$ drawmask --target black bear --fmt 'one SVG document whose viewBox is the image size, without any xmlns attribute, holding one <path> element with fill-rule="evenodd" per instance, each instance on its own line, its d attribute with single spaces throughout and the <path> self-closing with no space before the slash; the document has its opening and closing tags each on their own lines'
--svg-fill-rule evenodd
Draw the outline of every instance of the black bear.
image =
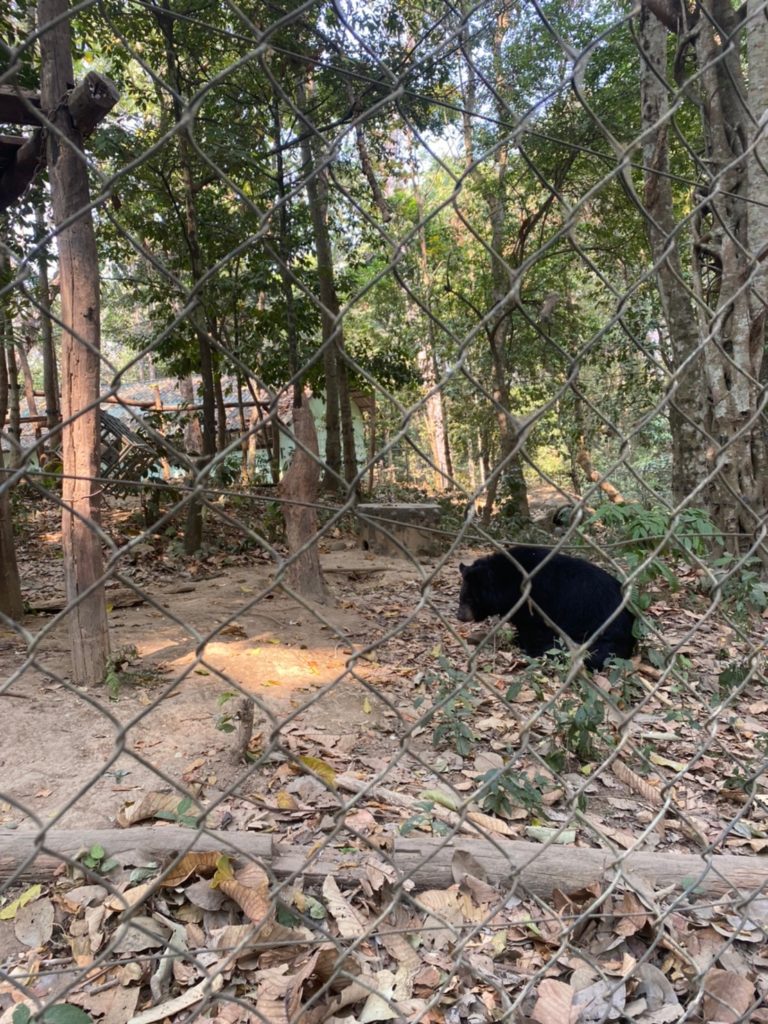
<svg viewBox="0 0 768 1024">
<path fill-rule="evenodd" d="M 600 669 L 609 657 L 630 658 L 634 648 L 634 615 L 624 607 L 607 626 L 606 621 L 620 606 L 623 598 L 621 584 L 605 570 L 582 559 L 568 556 L 544 547 L 519 545 L 511 547 L 508 554 L 498 553 L 478 559 L 471 565 L 460 564 L 462 584 L 457 615 L 460 621 L 481 621 L 493 615 L 505 616 L 519 602 L 530 573 L 530 593 L 508 619 L 516 627 L 518 644 L 527 655 L 537 658 L 555 646 L 563 633 L 578 645 L 595 635 L 584 663 L 591 669 Z"/>
</svg>

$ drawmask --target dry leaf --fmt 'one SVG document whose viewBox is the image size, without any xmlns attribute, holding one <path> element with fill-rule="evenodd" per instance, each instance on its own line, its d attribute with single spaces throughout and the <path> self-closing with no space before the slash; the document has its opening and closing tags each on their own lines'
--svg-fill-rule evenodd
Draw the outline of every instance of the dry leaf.
<svg viewBox="0 0 768 1024">
<path fill-rule="evenodd" d="M 150 818 L 160 818 L 164 820 L 176 820 L 182 812 L 180 808 L 185 807 L 184 815 L 190 817 L 200 816 L 204 811 L 197 802 L 174 792 L 168 792 L 150 791 L 137 801 L 125 805 L 117 814 L 116 821 L 120 827 L 128 827 L 136 822 Z"/>
<path fill-rule="evenodd" d="M 35 948 L 44 946 L 50 939 L 52 934 L 54 921 L 54 907 L 51 899 L 43 898 L 18 908 L 15 916 L 14 933 L 19 942 L 29 947 Z"/>
<path fill-rule="evenodd" d="M 531 1019 L 542 1024 L 575 1024 L 581 1013 L 580 1008 L 574 1006 L 575 991 L 570 985 L 551 979 L 545 979 L 539 985 L 536 1003 L 531 1014 Z"/>
<path fill-rule="evenodd" d="M 298 758 L 298 762 L 306 768 L 312 774 L 316 776 L 332 789 L 336 789 L 336 774 L 333 768 L 326 762 L 319 758 L 308 756 L 302 756 Z"/>
<path fill-rule="evenodd" d="M 705 974 L 704 983 L 703 1017 L 705 1021 L 715 1021 L 725 1024 L 741 1021 L 755 998 L 755 990 L 753 984 L 744 977 L 729 971 L 713 968 Z"/>
<path fill-rule="evenodd" d="M 619 780 L 623 782 L 650 804 L 656 807 L 662 806 L 663 800 L 659 790 L 633 771 L 618 758 L 613 762 L 612 767 L 613 772 Z"/>
<path fill-rule="evenodd" d="M 365 935 L 369 927 L 369 922 L 343 897 L 333 875 L 329 874 L 325 878 L 322 891 L 328 911 L 335 920 L 338 926 L 340 935 L 344 938 L 351 939 Z"/>
<path fill-rule="evenodd" d="M 206 877 L 215 873 L 219 866 L 219 862 L 225 855 L 219 851 L 197 852 L 193 851 L 184 855 L 160 880 L 162 885 L 168 887 L 175 887 L 180 885 L 194 874 Z"/>
</svg>

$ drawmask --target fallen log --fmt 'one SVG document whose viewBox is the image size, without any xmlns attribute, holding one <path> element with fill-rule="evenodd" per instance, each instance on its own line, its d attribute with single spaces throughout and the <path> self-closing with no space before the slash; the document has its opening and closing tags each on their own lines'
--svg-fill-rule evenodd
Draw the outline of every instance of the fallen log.
<svg viewBox="0 0 768 1024">
<path fill-rule="evenodd" d="M 622 876 L 632 888 L 634 878 L 654 888 L 695 891 L 706 896 L 768 892 L 768 859 L 751 856 L 623 852 L 540 844 L 518 841 L 455 838 L 451 840 L 397 838 L 391 851 L 380 851 L 288 846 L 269 836 L 240 832 L 201 832 L 176 826 L 156 826 L 124 829 L 24 831 L 0 836 L 0 881 L 46 881 L 61 873 L 62 865 L 73 862 L 96 845 L 103 848 L 107 856 L 118 857 L 131 864 L 161 863 L 186 852 L 217 850 L 235 859 L 256 860 L 280 879 L 294 875 L 321 881 L 330 873 L 339 881 L 353 881 L 364 877 L 372 857 L 391 864 L 396 879 L 412 882 L 417 889 L 445 888 L 455 881 L 469 855 L 491 884 L 549 899 L 554 888 L 569 892 L 597 882 L 607 883 Z"/>
<path fill-rule="evenodd" d="M 146 598 L 128 587 L 109 588 L 105 591 L 107 607 L 119 609 L 141 605 L 145 602 Z M 65 610 L 68 606 L 68 600 L 64 594 L 56 597 L 44 599 L 32 599 L 27 603 L 26 608 L 30 613 L 41 614 L 52 614 Z"/>
</svg>

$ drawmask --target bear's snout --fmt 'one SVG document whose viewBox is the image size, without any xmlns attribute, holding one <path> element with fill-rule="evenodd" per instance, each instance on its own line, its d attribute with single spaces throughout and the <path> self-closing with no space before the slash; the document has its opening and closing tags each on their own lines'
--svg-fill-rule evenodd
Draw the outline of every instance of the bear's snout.
<svg viewBox="0 0 768 1024">
<path fill-rule="evenodd" d="M 460 604 L 457 613 L 458 620 L 464 622 L 470 622 L 474 621 L 474 616 L 470 607 L 465 604 Z"/>
</svg>

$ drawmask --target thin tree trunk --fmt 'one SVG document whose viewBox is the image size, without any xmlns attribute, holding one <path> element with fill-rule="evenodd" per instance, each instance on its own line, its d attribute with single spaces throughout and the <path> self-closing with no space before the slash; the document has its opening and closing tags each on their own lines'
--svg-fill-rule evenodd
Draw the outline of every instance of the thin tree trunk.
<svg viewBox="0 0 768 1024">
<path fill-rule="evenodd" d="M 31 417 L 36 418 L 38 414 L 34 390 L 34 382 L 29 363 L 26 350 L 23 342 L 19 341 L 16 348 L 19 363 L 21 368 L 28 414 Z M 35 419 L 34 426 L 34 432 L 36 441 L 40 439 L 42 435 L 42 424 Z"/>
<path fill-rule="evenodd" d="M 223 391 L 221 374 L 217 371 L 214 375 L 215 401 L 217 413 L 217 450 L 223 451 L 227 444 L 227 433 L 226 410 Z"/>
<path fill-rule="evenodd" d="M 189 318 L 198 339 L 199 365 L 202 382 L 202 452 L 193 477 L 196 481 L 216 453 L 216 399 L 214 358 L 209 336 L 211 325 L 207 324 L 203 304 L 204 296 L 198 295 L 199 304 L 190 311 Z M 178 133 L 179 166 L 182 180 L 185 217 L 184 228 L 190 263 L 191 279 L 193 286 L 203 278 L 204 262 L 200 246 L 193 166 L 193 152 L 187 128 Z M 176 123 L 181 125 L 184 113 L 180 96 L 185 92 L 178 67 L 174 36 L 174 21 L 170 14 L 168 0 L 162 0 L 162 4 L 153 4 L 153 11 L 163 36 L 169 79 L 174 90 L 172 97 L 173 116 Z M 184 542 L 185 553 L 193 554 L 201 547 L 203 533 L 202 502 L 195 497 L 188 503 Z"/>
<path fill-rule="evenodd" d="M 332 250 L 327 220 L 327 198 L 328 178 L 326 168 L 316 169 L 317 163 L 310 137 L 305 133 L 302 142 L 303 170 L 315 245 L 323 343 L 323 357 L 326 380 L 326 467 L 323 484 L 327 490 L 338 490 L 342 467 L 342 447 L 343 451 L 343 477 L 349 484 L 356 478 L 357 468 L 347 368 L 343 355 L 344 345 L 343 329 L 339 316 L 340 307 L 335 284 Z M 300 109 L 306 109 L 305 90 L 300 86 L 298 96 Z"/>
<path fill-rule="evenodd" d="M 83 687 L 103 682 L 110 651 L 104 588 L 101 543 L 93 525 L 100 522 L 101 490 L 93 481 L 99 476 L 100 450 L 99 407 L 100 380 L 100 318 L 99 271 L 88 184 L 87 167 L 80 154 L 83 144 L 63 100 L 74 79 L 67 0 L 38 0 L 41 62 L 41 107 L 57 129 L 47 135 L 47 162 L 58 251 L 62 326 L 62 411 L 65 422 L 62 432 L 63 471 L 62 492 L 62 538 L 67 595 L 73 682 Z M 74 215 L 76 219 L 61 228 Z"/>
<path fill-rule="evenodd" d="M 437 491 L 444 491 L 452 485 L 452 470 L 446 423 L 446 416 L 442 390 L 437 388 L 438 372 L 436 349 L 434 340 L 435 327 L 431 312 L 432 276 L 430 272 L 425 226 L 424 198 L 414 172 L 412 176 L 412 184 L 416 200 L 421 227 L 419 231 L 419 261 L 423 295 L 421 301 L 424 308 L 418 312 L 425 320 L 423 335 L 427 338 L 426 344 L 420 347 L 417 353 L 417 359 L 426 397 L 426 419 L 433 464 L 434 484 Z"/>
<path fill-rule="evenodd" d="M 5 479 L 3 449 L 0 443 L 0 615 L 17 621 L 23 616 L 23 599 L 15 552 L 10 495 L 10 488 Z M 0 345 L 0 432 L 4 429 L 8 406 L 9 387 L 5 348 Z M 0 263 L 5 261 L 0 254 Z"/>
<path fill-rule="evenodd" d="M 193 409 L 195 402 L 194 383 L 191 375 L 179 379 L 179 391 L 183 404 L 189 411 L 184 431 L 184 450 L 187 455 L 200 455 L 203 450 L 203 440 L 199 417 Z"/>
<path fill-rule="evenodd" d="M 3 452 L 0 446 L 0 616 L 17 621 L 22 618 L 24 609 L 22 592 L 15 552 L 10 495 L 10 490 L 5 481 Z M 0 429 L 2 426 L 2 419 L 0 419 Z"/>
<path fill-rule="evenodd" d="M 485 526 L 489 524 L 499 483 L 505 482 L 513 514 L 525 520 L 530 518 L 526 485 L 518 446 L 520 438 L 516 419 L 513 414 L 509 381 L 511 375 L 507 355 L 507 348 L 512 308 L 512 296 L 509 266 L 504 258 L 507 230 L 507 208 L 505 192 L 509 155 L 506 141 L 495 153 L 496 190 L 486 198 L 489 212 L 491 233 L 491 256 L 492 300 L 496 313 L 488 333 L 493 370 L 493 394 L 499 433 L 499 460 L 490 477 L 482 519 Z M 508 116 L 502 100 L 505 74 L 501 50 L 510 15 L 506 11 L 498 15 L 492 42 L 497 111 L 501 122 Z M 520 256 L 534 221 L 531 217 L 527 234 L 520 230 L 517 243 Z M 539 218 L 546 207 L 546 200 L 539 212 Z"/>
<path fill-rule="evenodd" d="M 35 203 L 35 241 L 39 248 L 37 257 L 38 271 L 37 298 L 41 315 L 41 343 L 43 362 L 43 387 L 45 399 L 46 426 L 50 436 L 61 421 L 59 381 L 57 361 L 52 328 L 50 287 L 48 277 L 47 254 L 47 245 L 43 246 L 42 241 L 46 234 L 45 213 L 42 197 Z M 47 440 L 50 445 L 53 439 L 49 436 Z"/>
<path fill-rule="evenodd" d="M 16 350 L 12 317 L 5 301 L 2 312 L 2 342 L 5 352 L 7 371 L 8 394 L 6 435 L 13 447 L 13 451 L 9 461 L 11 468 L 16 468 L 22 463 L 20 393 L 18 367 L 16 361 Z M 10 297 L 10 293 L 6 293 L 6 299 Z"/>
</svg>

